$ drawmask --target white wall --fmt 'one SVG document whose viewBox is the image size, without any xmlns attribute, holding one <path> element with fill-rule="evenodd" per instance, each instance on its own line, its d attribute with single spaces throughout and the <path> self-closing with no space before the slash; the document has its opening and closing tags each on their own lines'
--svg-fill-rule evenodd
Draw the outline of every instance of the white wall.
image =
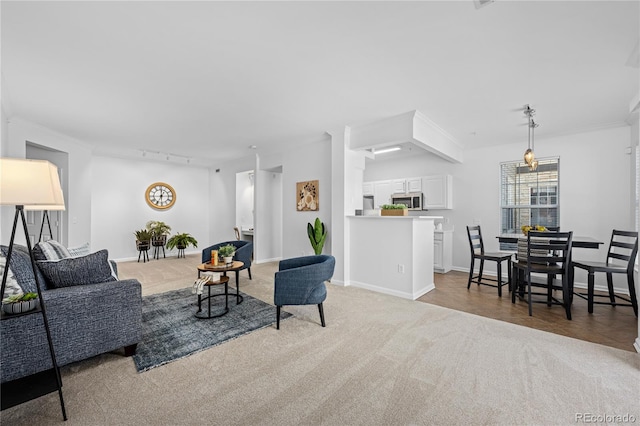
<svg viewBox="0 0 640 426">
<path fill-rule="evenodd" d="M 590 236 L 605 242 L 600 250 L 577 249 L 573 257 L 577 259 L 604 260 L 612 229 L 633 229 L 635 225 L 630 214 L 630 160 L 626 151 L 630 144 L 630 130 L 628 126 L 547 138 L 536 138 L 535 151 L 538 158 L 560 156 L 560 225 L 562 230 L 572 230 L 577 235 Z M 499 233 L 500 221 L 499 208 L 500 204 L 499 167 L 501 162 L 521 159 L 527 143 L 519 142 L 492 147 L 466 150 L 464 164 L 452 164 L 431 155 L 413 155 L 397 161 L 384 161 L 368 162 L 364 174 L 365 181 L 444 173 L 453 174 L 454 210 L 430 210 L 429 214 L 442 215 L 450 219 L 450 225 L 455 226 L 453 262 L 455 269 L 469 270 L 469 246 L 465 227 L 477 220 L 482 226 L 487 251 L 499 250 L 496 237 Z M 578 283 L 586 283 L 586 276 L 579 270 L 575 276 Z M 615 279 L 615 285 L 622 290 L 627 287 L 622 279 Z M 487 270 L 495 274 L 495 269 L 488 265 Z"/>
<path fill-rule="evenodd" d="M 107 248 L 111 258 L 118 259 L 137 258 L 134 231 L 144 228 L 149 219 L 166 222 L 172 229 L 171 234 L 180 233 L 190 233 L 198 242 L 198 249 L 190 247 L 187 252 L 199 252 L 210 243 L 209 238 L 211 218 L 208 201 L 208 169 L 195 166 L 159 163 L 153 161 L 131 160 L 108 157 L 95 156 L 92 163 L 93 175 L 92 186 L 93 190 L 91 214 L 92 218 L 91 243 L 92 250 Z M 145 202 L 145 191 L 153 182 L 165 182 L 172 186 L 176 192 L 176 202 L 171 208 L 164 210 L 153 209 Z M 171 256 L 178 255 L 176 250 L 167 252 Z"/>
<path fill-rule="evenodd" d="M 70 218 L 67 230 L 67 240 L 69 246 L 77 246 L 91 240 L 91 211 L 92 189 L 92 160 L 90 148 L 84 143 L 35 124 L 16 118 L 10 118 L 8 128 L 8 143 L 3 146 L 3 156 L 19 158 L 26 158 L 26 146 L 28 142 L 59 151 L 68 153 L 68 172 L 67 176 L 69 184 L 67 193 L 65 194 L 66 208 L 65 214 Z M 14 208 L 2 207 L 2 229 L 11 229 Z M 10 232 L 2 232 L 2 244 L 8 243 Z M 16 243 L 24 244 L 24 239 L 20 232 L 16 232 Z"/>
<path fill-rule="evenodd" d="M 307 236 L 307 223 L 313 223 L 318 216 L 328 229 L 328 236 L 324 246 L 323 253 L 327 254 L 331 252 L 331 238 L 332 234 L 331 215 L 332 204 L 331 199 L 331 146 L 329 136 L 320 140 L 300 145 L 283 153 L 269 155 L 260 157 L 260 170 L 268 170 L 282 167 L 282 237 L 282 258 L 288 258 L 314 254 L 313 250 Z M 311 212 L 300 212 L 296 210 L 296 182 L 319 180 L 319 210 Z M 257 207 L 257 238 L 260 239 L 260 231 L 264 210 L 269 209 L 268 200 L 264 200 Z M 260 182 L 256 190 L 260 190 Z"/>
</svg>

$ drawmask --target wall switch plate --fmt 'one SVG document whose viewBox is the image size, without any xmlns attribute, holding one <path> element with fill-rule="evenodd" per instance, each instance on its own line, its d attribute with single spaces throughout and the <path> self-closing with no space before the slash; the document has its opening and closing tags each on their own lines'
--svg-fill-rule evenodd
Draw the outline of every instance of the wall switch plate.
<svg viewBox="0 0 640 426">
<path fill-rule="evenodd" d="M 402 264 L 398 264 L 398 272 L 402 274 L 404 274 L 404 265 Z"/>
</svg>

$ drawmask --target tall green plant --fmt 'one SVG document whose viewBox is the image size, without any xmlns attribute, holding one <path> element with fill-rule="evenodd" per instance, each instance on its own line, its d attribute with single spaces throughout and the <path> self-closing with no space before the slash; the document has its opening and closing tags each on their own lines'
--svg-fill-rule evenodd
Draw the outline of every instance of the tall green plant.
<svg viewBox="0 0 640 426">
<path fill-rule="evenodd" d="M 313 226 L 308 222 L 307 229 L 308 237 L 316 255 L 321 255 L 325 241 L 327 235 L 327 231 L 325 225 L 321 222 L 319 218 L 316 218 Z"/>
</svg>

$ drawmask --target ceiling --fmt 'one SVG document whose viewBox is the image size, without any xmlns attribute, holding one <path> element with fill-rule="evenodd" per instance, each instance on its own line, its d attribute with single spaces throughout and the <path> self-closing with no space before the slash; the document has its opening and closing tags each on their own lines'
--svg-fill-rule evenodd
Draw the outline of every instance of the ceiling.
<svg viewBox="0 0 640 426">
<path fill-rule="evenodd" d="M 150 1 L 134 2 L 1 2 L 2 105 L 7 115 L 31 121 L 94 146 L 97 153 L 141 155 L 143 149 L 214 162 L 280 150 L 326 138 L 326 132 L 419 109 L 467 149 L 526 140 L 526 119 L 521 109 L 527 103 L 537 110 L 536 138 L 621 124 L 629 118 L 629 103 L 638 93 L 639 1 L 496 1 L 477 9 L 472 0 L 455 1 L 390 2 L 158 2 Z"/>
</svg>

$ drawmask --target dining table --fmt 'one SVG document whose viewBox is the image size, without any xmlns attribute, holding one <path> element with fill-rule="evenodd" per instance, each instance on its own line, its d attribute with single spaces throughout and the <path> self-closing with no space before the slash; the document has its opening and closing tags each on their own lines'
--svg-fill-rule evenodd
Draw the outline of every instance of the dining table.
<svg viewBox="0 0 640 426">
<path fill-rule="evenodd" d="M 572 238 L 572 248 L 582 248 L 599 249 L 603 242 L 591 237 L 585 236 L 574 235 Z M 510 243 L 517 244 L 518 239 L 527 237 L 521 233 L 505 233 L 497 236 L 500 243 Z"/>
<path fill-rule="evenodd" d="M 576 235 L 572 236 L 572 249 L 576 248 L 599 249 L 604 242 L 598 240 L 592 237 Z M 565 282 L 563 279 L 563 297 L 568 297 L 569 301 L 569 306 L 571 306 L 573 298 L 573 292 L 574 272 L 572 267 L 570 267 L 568 273 L 568 278 Z M 522 233 L 506 233 L 497 236 L 500 243 L 510 243 L 517 244 L 519 240 L 528 238 Z M 516 267 L 517 261 L 513 263 L 512 276 L 517 282 L 524 278 L 524 270 Z M 569 261 L 570 263 L 571 256 L 570 254 Z"/>
</svg>

